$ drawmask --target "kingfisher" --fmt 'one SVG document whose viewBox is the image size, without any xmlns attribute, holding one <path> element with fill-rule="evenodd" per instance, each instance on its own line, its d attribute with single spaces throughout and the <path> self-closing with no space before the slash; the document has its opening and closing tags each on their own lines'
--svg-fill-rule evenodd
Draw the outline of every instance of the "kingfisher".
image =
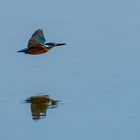
<svg viewBox="0 0 140 140">
<path fill-rule="evenodd" d="M 36 55 L 46 53 L 51 49 L 54 47 L 58 46 L 67 45 L 64 43 L 58 43 L 50 42 L 46 42 L 46 40 L 44 36 L 43 31 L 42 29 L 37 29 L 33 34 L 30 39 L 29 39 L 27 48 L 20 50 L 17 52 L 22 52 L 26 54 Z"/>
</svg>

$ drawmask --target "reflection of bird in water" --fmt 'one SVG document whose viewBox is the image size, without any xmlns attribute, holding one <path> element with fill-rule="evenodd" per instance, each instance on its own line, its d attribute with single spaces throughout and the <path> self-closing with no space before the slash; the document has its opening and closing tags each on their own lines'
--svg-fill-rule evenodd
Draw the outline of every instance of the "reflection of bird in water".
<svg viewBox="0 0 140 140">
<path fill-rule="evenodd" d="M 24 52 L 25 54 L 29 54 L 36 55 L 48 52 L 48 51 L 54 47 L 58 46 L 67 45 L 64 43 L 58 43 L 50 42 L 46 43 L 46 39 L 45 38 L 42 30 L 40 29 L 39 29 L 35 31 L 32 36 L 29 40 L 28 43 L 28 47 L 17 52 Z"/>
<path fill-rule="evenodd" d="M 32 96 L 26 99 L 27 104 L 28 103 L 31 103 L 31 108 L 32 118 L 33 120 L 37 120 L 42 118 L 46 116 L 46 110 L 49 108 L 56 108 L 58 104 L 58 101 L 52 99 L 47 96 L 49 95 L 44 95 L 40 96 Z"/>
</svg>

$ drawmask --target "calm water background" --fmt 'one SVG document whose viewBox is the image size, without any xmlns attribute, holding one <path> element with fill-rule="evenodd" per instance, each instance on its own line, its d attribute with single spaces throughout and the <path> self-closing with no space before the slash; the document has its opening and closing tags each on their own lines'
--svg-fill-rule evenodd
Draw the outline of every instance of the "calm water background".
<svg viewBox="0 0 140 140">
<path fill-rule="evenodd" d="M 29 0 L 5 0 L 0 2 L 0 45 L 0 65 L 0 130 L 0 139 L 5 140 L 11 139 L 18 140 L 32 139 L 36 140 L 41 139 L 58 139 L 65 140 L 78 139 L 83 140 L 87 139 L 106 140 L 125 140 L 140 139 L 140 50 L 140 2 L 137 0 L 68 0 L 50 1 L 43 0 L 37 1 Z M 31 35 L 38 28 L 42 28 L 48 41 L 65 42 L 67 46 L 54 49 L 47 54 L 36 56 L 21 54 L 17 53 L 17 51 L 27 46 L 27 42 Z M 40 93 L 48 94 L 54 99 L 63 101 L 58 108 L 47 110 L 47 117 L 36 122 L 32 120 L 29 104 L 23 104 L 21 101 L 29 97 Z"/>
</svg>

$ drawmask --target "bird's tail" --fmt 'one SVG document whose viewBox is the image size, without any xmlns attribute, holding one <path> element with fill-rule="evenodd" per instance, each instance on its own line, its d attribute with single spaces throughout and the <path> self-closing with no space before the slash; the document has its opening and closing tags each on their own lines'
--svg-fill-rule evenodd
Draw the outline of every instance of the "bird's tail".
<svg viewBox="0 0 140 140">
<path fill-rule="evenodd" d="M 26 52 L 27 50 L 27 48 L 23 49 L 16 52 Z"/>
</svg>

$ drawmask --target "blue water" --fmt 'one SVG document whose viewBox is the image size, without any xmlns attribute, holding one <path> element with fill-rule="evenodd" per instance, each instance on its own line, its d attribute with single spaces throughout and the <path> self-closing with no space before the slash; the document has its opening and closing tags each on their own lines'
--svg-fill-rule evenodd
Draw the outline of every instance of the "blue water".
<svg viewBox="0 0 140 140">
<path fill-rule="evenodd" d="M 0 92 L 0 138 L 3 140 L 11 139 L 18 140 L 32 139 L 36 140 L 41 139 L 58 139 L 65 140 L 78 139 L 83 140 L 87 139 L 106 140 L 125 140 L 140 139 L 140 62 L 139 64 L 140 56 L 140 7 L 139 9 L 140 2 L 136 0 L 76 0 L 66 1 L 62 0 L 56 1 L 47 1 L 43 0 L 37 1 L 26 1 L 12 0 L 14 1 L 1 1 L 0 8 L 1 25 L 0 28 L 0 42 L 1 46 L 0 57 Z M 67 43 L 67 45 L 51 50 L 48 54 L 44 54 L 36 56 L 21 54 L 16 51 L 26 47 L 28 40 L 34 31 L 39 28 L 43 29 L 46 38 L 49 42 L 54 41 Z M 52 109 L 48 109 L 46 117 L 37 121 L 33 121 L 29 104 L 22 103 L 27 98 L 42 93 L 49 95 L 52 99 L 61 100 L 60 105 L 56 108 Z"/>
</svg>

